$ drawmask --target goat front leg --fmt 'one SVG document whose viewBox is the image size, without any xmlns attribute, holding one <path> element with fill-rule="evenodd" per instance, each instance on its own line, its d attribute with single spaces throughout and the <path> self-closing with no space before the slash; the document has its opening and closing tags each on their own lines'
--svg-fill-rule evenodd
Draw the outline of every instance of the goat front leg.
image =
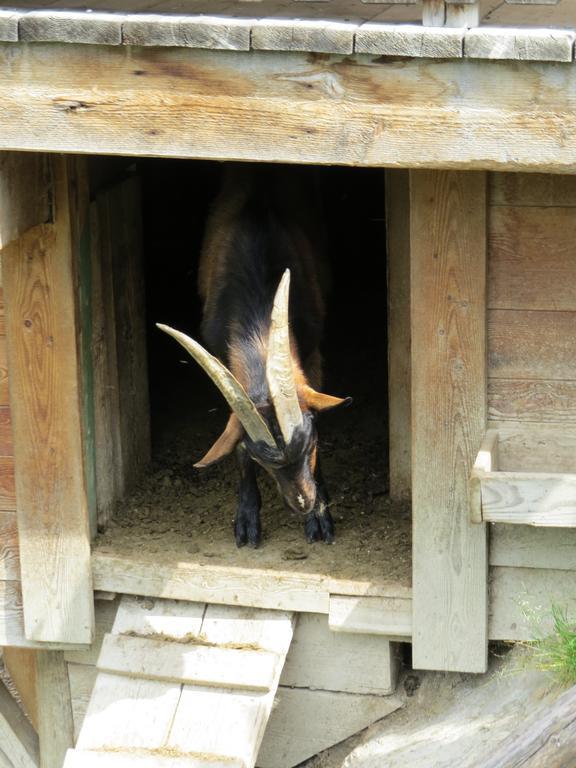
<svg viewBox="0 0 576 768">
<path fill-rule="evenodd" d="M 261 497 L 257 482 L 255 462 L 251 459 L 241 442 L 236 449 L 240 474 L 239 500 L 234 523 L 236 546 L 241 547 L 247 544 L 257 548 L 261 541 L 261 523 L 260 519 Z"/>
<path fill-rule="evenodd" d="M 320 540 L 328 544 L 334 543 L 335 537 L 333 520 L 329 510 L 329 498 L 320 467 L 320 462 L 318 458 L 315 476 L 317 488 L 316 502 L 312 511 L 305 516 L 305 535 L 308 542 L 312 543 Z"/>
</svg>

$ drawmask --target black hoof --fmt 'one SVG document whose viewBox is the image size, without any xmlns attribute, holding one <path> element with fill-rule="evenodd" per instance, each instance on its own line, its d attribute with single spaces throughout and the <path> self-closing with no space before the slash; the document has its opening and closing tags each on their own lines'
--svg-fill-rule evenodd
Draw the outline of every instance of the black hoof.
<svg viewBox="0 0 576 768">
<path fill-rule="evenodd" d="M 257 548 L 261 542 L 261 528 L 259 524 L 251 523 L 243 519 L 236 519 L 234 525 L 235 540 L 238 548 L 248 545 Z"/>
<path fill-rule="evenodd" d="M 335 539 L 334 528 L 334 524 L 331 516 L 327 508 L 321 515 L 314 512 L 307 514 L 305 520 L 305 535 L 308 543 L 313 543 L 317 541 L 322 541 L 328 544 L 333 544 Z"/>
</svg>

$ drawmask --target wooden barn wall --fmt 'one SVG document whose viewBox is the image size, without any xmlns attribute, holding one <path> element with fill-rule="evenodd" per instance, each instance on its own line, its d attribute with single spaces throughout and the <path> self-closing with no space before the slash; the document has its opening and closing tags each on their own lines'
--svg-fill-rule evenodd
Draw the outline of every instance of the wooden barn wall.
<svg viewBox="0 0 576 768">
<path fill-rule="evenodd" d="M 500 437 L 500 468 L 504 470 L 576 472 L 576 176 L 495 173 L 490 175 L 488 227 L 488 396 L 489 426 L 498 428 Z M 527 526 L 492 525 L 490 559 L 492 567 L 492 606 L 506 599 L 510 626 L 521 618 L 521 603 L 538 603 L 545 611 L 552 600 L 575 606 L 571 571 L 576 571 L 576 530 L 538 528 Z"/>
</svg>

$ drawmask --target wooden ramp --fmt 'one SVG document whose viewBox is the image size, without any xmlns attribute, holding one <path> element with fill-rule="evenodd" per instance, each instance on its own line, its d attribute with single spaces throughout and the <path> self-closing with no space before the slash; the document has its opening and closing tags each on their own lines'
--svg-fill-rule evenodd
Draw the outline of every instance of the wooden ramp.
<svg viewBox="0 0 576 768">
<path fill-rule="evenodd" d="M 63 768 L 253 768 L 272 707 L 285 659 L 292 639 L 294 620 L 293 613 L 126 596 L 122 599 L 111 633 L 105 636 L 97 665 L 98 675 L 75 749 L 68 751 Z"/>
</svg>

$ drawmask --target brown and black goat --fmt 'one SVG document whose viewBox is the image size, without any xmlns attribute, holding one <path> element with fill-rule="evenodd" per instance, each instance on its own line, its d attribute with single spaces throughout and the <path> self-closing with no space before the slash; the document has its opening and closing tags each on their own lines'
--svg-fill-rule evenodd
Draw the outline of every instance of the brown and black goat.
<svg viewBox="0 0 576 768">
<path fill-rule="evenodd" d="M 203 304 L 202 335 L 213 356 L 189 336 L 163 325 L 157 326 L 175 338 L 203 368 L 224 395 L 232 411 L 224 432 L 195 467 L 208 467 L 236 449 L 240 468 L 239 502 L 235 518 L 235 538 L 238 546 L 261 543 L 260 498 L 256 474 L 258 464 L 270 474 L 289 508 L 303 516 L 307 541 L 334 542 L 334 529 L 317 454 L 316 414 L 348 401 L 319 392 L 321 372 L 319 348 L 324 314 L 321 261 L 310 184 L 303 184 L 299 169 L 233 166 L 226 171 L 224 184 L 209 218 L 200 261 L 199 289 Z"/>
</svg>

